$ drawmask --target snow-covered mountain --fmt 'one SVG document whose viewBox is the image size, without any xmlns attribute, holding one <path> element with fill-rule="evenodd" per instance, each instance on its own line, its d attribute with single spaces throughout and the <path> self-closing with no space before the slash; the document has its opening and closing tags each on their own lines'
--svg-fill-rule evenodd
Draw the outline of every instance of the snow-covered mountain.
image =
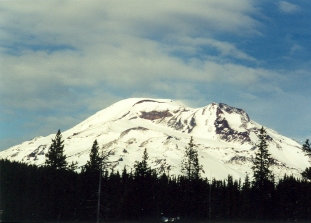
<svg viewBox="0 0 311 223">
<path fill-rule="evenodd" d="M 141 159 L 143 151 L 147 148 L 151 166 L 161 172 L 165 171 L 171 175 L 181 174 L 181 162 L 183 158 L 185 149 L 192 135 L 199 154 L 199 160 L 204 170 L 203 176 L 224 179 L 230 174 L 235 178 L 244 178 L 247 174 L 251 175 L 251 161 L 256 149 L 255 145 L 258 141 L 258 135 L 261 125 L 251 120 L 245 111 L 223 104 L 213 103 L 201 108 L 190 108 L 172 100 L 162 99 L 130 98 L 116 103 L 105 109 L 100 111 L 74 127 L 62 133 L 65 144 L 65 153 L 69 162 L 77 161 L 80 166 L 84 165 L 89 158 L 90 149 L 96 138 L 102 150 L 112 150 L 113 154 L 110 158 L 114 170 L 122 170 L 125 166 L 130 170 L 133 166 L 134 162 Z M 272 168 L 277 177 L 286 174 L 293 174 L 299 177 L 301 172 L 310 165 L 309 160 L 298 143 L 270 129 L 266 128 L 269 138 L 269 150 L 274 160 Z M 55 134 L 44 137 L 38 137 L 0 152 L 0 158 L 41 165 L 45 162 L 45 154 Z"/>
</svg>

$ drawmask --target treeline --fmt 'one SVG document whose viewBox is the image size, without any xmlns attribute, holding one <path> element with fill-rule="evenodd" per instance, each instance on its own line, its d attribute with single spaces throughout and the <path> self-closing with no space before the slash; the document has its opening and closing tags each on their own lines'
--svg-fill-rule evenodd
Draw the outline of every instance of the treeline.
<svg viewBox="0 0 311 223">
<path fill-rule="evenodd" d="M 75 165 L 66 163 L 66 157 L 62 154 L 63 144 L 59 130 L 49 149 L 46 159 L 46 165 L 41 167 L 23 164 L 6 160 L 0 160 L 0 189 L 1 195 L 0 210 L 5 210 L 2 217 L 3 221 L 95 221 L 97 213 L 101 220 L 141 220 L 152 219 L 158 221 L 162 215 L 174 217 L 178 216 L 182 219 L 239 220 L 311 220 L 311 184 L 307 179 L 301 180 L 288 175 L 276 183 L 269 169 L 269 155 L 267 151 L 266 136 L 263 127 L 259 136 L 259 141 L 253 168 L 254 172 L 252 178 L 248 177 L 238 181 L 229 176 L 226 180 L 220 181 L 213 179 L 203 179 L 200 175 L 201 168 L 192 138 L 186 149 L 182 165 L 183 176 L 171 177 L 164 174 L 159 175 L 148 164 L 148 154 L 146 149 L 141 160 L 136 162 L 132 171 L 124 170 L 120 172 L 108 171 L 108 161 L 109 153 L 100 154 L 98 143 L 94 141 L 91 151 L 89 160 L 80 173 L 74 171 Z"/>
<path fill-rule="evenodd" d="M 285 220 L 311 220 L 311 182 L 298 180 L 292 177 L 286 177 L 277 183 L 268 185 L 263 191 L 255 188 L 246 178 L 246 182 L 235 181 L 229 176 L 227 180 L 221 181 L 201 179 L 197 180 L 189 180 L 184 177 L 170 178 L 165 175 L 158 177 L 151 173 L 144 175 L 124 171 L 120 173 L 106 173 L 102 176 L 101 199 L 100 209 L 101 219 L 110 220 L 128 220 L 159 219 L 162 212 L 166 216 L 179 216 L 183 219 L 189 218 L 223 220 L 247 220 L 254 219 Z M 68 170 L 56 171 L 48 167 L 36 167 L 1 159 L 0 163 L 1 173 L 1 207 L 4 211 L 2 220 L 9 221 L 41 221 L 90 220 L 95 221 L 97 208 L 98 174 L 85 173 L 76 173 Z"/>
</svg>

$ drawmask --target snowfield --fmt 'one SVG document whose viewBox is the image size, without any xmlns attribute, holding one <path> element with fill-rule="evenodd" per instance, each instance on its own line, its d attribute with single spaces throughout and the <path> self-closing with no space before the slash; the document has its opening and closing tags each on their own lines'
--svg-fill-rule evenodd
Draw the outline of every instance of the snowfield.
<svg viewBox="0 0 311 223">
<path fill-rule="evenodd" d="M 164 172 L 171 175 L 181 175 L 181 162 L 183 158 L 185 149 L 192 136 L 199 154 L 199 160 L 204 170 L 202 176 L 210 178 L 225 179 L 230 174 L 236 179 L 244 179 L 247 174 L 251 176 L 252 157 L 254 157 L 259 130 L 261 125 L 251 120 L 245 111 L 223 104 L 213 103 L 201 108 L 193 108 L 187 107 L 180 103 L 166 99 L 130 98 L 116 103 L 107 108 L 102 110 L 70 129 L 62 133 L 65 144 L 65 152 L 68 162 L 77 161 L 80 168 L 89 158 L 89 152 L 96 138 L 102 150 L 110 150 L 114 152 L 110 159 L 112 169 L 121 171 L 125 166 L 129 171 L 133 166 L 134 162 L 141 159 L 144 148 L 148 150 L 150 165 L 160 173 Z M 301 149 L 301 145 L 293 140 L 281 135 L 270 129 L 266 128 L 269 138 L 269 150 L 274 161 L 272 169 L 278 179 L 285 174 L 300 177 L 300 173 L 306 168 L 310 166 L 309 159 Z M 45 154 L 55 133 L 44 137 L 38 137 L 0 152 L 1 158 L 39 165 L 43 165 L 45 161 Z"/>
</svg>

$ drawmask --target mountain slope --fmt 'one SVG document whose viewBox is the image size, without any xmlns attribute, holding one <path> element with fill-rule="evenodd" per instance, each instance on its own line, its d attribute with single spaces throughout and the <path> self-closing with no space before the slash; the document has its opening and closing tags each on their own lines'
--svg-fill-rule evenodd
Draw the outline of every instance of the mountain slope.
<svg viewBox="0 0 311 223">
<path fill-rule="evenodd" d="M 77 160 L 80 166 L 85 164 L 89 157 L 89 153 L 93 142 L 96 138 L 103 150 L 113 150 L 113 155 L 109 158 L 112 163 L 111 167 L 121 171 L 125 166 L 129 169 L 133 167 L 134 162 L 141 159 L 143 151 L 147 147 L 151 166 L 161 172 L 172 174 L 180 174 L 181 162 L 184 154 L 184 150 L 192 135 L 199 154 L 199 158 L 204 170 L 203 176 L 225 179 L 229 173 L 235 178 L 244 178 L 246 174 L 251 174 L 251 160 L 255 153 L 259 130 L 262 126 L 251 120 L 245 111 L 222 104 L 213 103 L 201 108 L 189 108 L 171 100 L 163 99 L 130 98 L 116 103 L 105 109 L 98 112 L 84 121 L 63 133 L 63 138 L 65 142 L 65 152 L 69 162 Z M 297 176 L 309 165 L 309 161 L 298 143 L 267 128 L 269 139 L 269 150 L 274 160 L 272 168 L 276 175 L 293 174 Z M 23 162 L 40 165 L 44 164 L 46 152 L 55 134 L 44 137 L 38 137 L 0 152 L 0 157 Z"/>
</svg>

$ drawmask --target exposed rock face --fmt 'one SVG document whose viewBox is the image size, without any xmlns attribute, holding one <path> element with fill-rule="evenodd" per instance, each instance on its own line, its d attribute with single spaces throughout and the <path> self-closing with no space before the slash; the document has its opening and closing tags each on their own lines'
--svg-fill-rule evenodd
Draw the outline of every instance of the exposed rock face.
<svg viewBox="0 0 311 223">
<path fill-rule="evenodd" d="M 188 123 L 185 120 L 184 124 L 183 124 L 180 118 L 174 117 L 172 118 L 168 121 L 168 126 L 173 128 L 177 130 L 182 130 L 185 126 L 186 125 L 183 125 Z"/>
<path fill-rule="evenodd" d="M 229 163 L 242 164 L 248 161 L 249 162 L 253 161 L 249 158 L 244 156 L 242 156 L 237 155 L 233 157 L 227 162 Z"/>
<path fill-rule="evenodd" d="M 251 120 L 244 110 L 224 104 L 213 103 L 202 108 L 189 108 L 171 100 L 159 99 L 128 99 L 119 102 L 99 112 L 72 128 L 62 133 L 65 144 L 65 152 L 69 163 L 76 160 L 80 166 L 84 165 L 89 158 L 89 153 L 95 138 L 103 151 L 111 151 L 110 163 L 114 171 L 121 171 L 125 166 L 129 171 L 135 162 L 141 159 L 144 149 L 148 150 L 150 165 L 160 173 L 177 175 L 181 173 L 181 164 L 184 154 L 184 150 L 192 136 L 199 155 L 199 160 L 203 167 L 203 177 L 214 177 L 218 179 L 225 179 L 229 174 L 236 178 L 244 179 L 245 175 L 252 172 L 252 160 L 257 149 L 258 136 L 261 125 Z M 293 174 L 299 178 L 301 171 L 309 166 L 309 159 L 300 148 L 299 144 L 292 140 L 280 135 L 271 129 L 267 129 L 269 150 L 273 159 L 272 167 L 276 176 L 284 174 Z M 41 165 L 45 163 L 45 155 L 55 134 L 44 137 L 39 137 L 8 149 L 0 153 L 1 158 Z"/>
<path fill-rule="evenodd" d="M 39 159 L 36 157 L 39 155 L 43 155 L 45 154 L 44 151 L 46 147 L 46 145 L 40 145 L 40 146 L 29 154 L 27 155 L 27 159 L 30 160 L 31 158 L 35 158 L 33 159 L 35 160 Z"/>
<path fill-rule="evenodd" d="M 145 112 L 143 111 L 140 116 L 140 118 L 146 119 L 148 120 L 152 120 L 161 119 L 173 116 L 169 111 L 157 111 Z"/>
<path fill-rule="evenodd" d="M 147 102 L 158 103 L 162 103 L 164 102 L 160 102 L 156 100 L 144 99 L 146 100 L 141 100 L 137 102 L 132 106 L 134 107 L 136 105 Z"/>
<path fill-rule="evenodd" d="M 120 137 L 122 137 L 126 135 L 131 131 L 137 131 L 135 130 L 145 131 L 149 129 L 142 127 L 138 126 L 140 127 L 131 128 L 124 131 L 120 134 Z"/>
<path fill-rule="evenodd" d="M 247 131 L 241 132 L 236 131 L 231 128 L 230 127 L 227 120 L 219 117 L 215 120 L 216 134 L 218 134 L 221 139 L 229 142 L 232 141 L 240 141 L 242 144 L 246 142 L 251 142 L 249 135 L 249 134 Z"/>
<path fill-rule="evenodd" d="M 216 111 L 216 119 L 214 123 L 214 124 L 216 128 L 216 132 L 220 137 L 222 139 L 226 141 L 240 141 L 242 144 L 246 142 L 251 143 L 251 141 L 249 135 L 249 131 L 237 131 L 231 128 L 228 122 L 225 117 L 225 115 L 223 111 L 225 111 L 230 114 L 234 113 L 239 114 L 241 119 L 241 123 L 240 127 L 245 127 L 246 123 L 250 121 L 248 116 L 243 110 L 235 108 L 229 107 L 230 106 L 224 104 L 220 104 Z"/>
<path fill-rule="evenodd" d="M 219 106 L 220 109 L 223 110 L 228 113 L 231 114 L 233 113 L 240 114 L 244 122 L 249 122 L 250 120 L 248 115 L 244 110 L 237 108 L 232 107 L 222 103 L 220 103 Z"/>
</svg>

